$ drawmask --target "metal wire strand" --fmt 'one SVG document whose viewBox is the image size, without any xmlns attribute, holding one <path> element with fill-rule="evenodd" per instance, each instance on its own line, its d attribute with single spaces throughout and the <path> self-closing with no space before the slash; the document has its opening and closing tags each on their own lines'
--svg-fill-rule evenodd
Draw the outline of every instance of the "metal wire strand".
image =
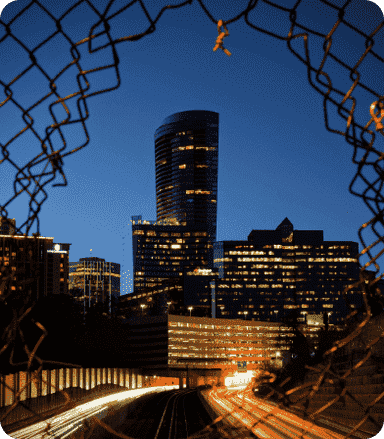
<svg viewBox="0 0 384 439">
<path fill-rule="evenodd" d="M 26 356 L 26 371 L 30 368 L 33 361 L 38 362 L 41 371 L 43 361 L 38 355 L 38 347 L 48 331 L 37 321 L 34 325 L 41 330 L 41 335 L 35 347 L 27 347 L 23 340 L 20 324 L 30 318 L 30 312 L 34 305 L 32 284 L 39 272 L 38 266 L 34 261 L 38 260 L 39 213 L 48 195 L 45 187 L 52 182 L 52 186 L 68 186 L 63 159 L 88 145 L 90 140 L 86 125 L 89 115 L 87 100 L 94 96 L 119 89 L 121 82 L 116 44 L 137 41 L 156 30 L 156 26 L 165 11 L 191 5 L 193 0 L 164 6 L 155 18 L 151 17 L 143 0 L 126 1 L 124 6 L 111 15 L 110 11 L 116 0 L 110 0 L 102 14 L 94 7 L 91 0 L 78 0 L 57 19 L 53 14 L 54 3 L 48 7 L 36 0 L 32 0 L 7 24 L 0 18 L 0 27 L 6 33 L 0 40 L 0 47 L 7 40 L 12 40 L 29 55 L 29 65 L 10 81 L 0 80 L 6 98 L 0 103 L 0 107 L 17 108 L 25 126 L 4 144 L 0 143 L 2 154 L 0 164 L 7 162 L 15 168 L 14 195 L 4 204 L 0 205 L 0 211 L 3 221 L 10 223 L 7 206 L 24 192 L 30 197 L 28 219 L 14 232 L 20 234 L 24 227 L 26 261 L 30 264 L 31 270 L 23 280 L 14 281 L 9 262 L 0 261 L 0 306 L 5 306 L 15 300 L 19 305 L 3 335 L 3 345 L 0 349 L 0 360 L 10 346 L 21 343 Z M 284 393 L 283 384 L 278 389 L 285 405 L 294 406 L 304 401 L 305 407 L 323 385 L 331 380 L 339 385 L 340 395 L 325 405 L 310 413 L 303 413 L 314 419 L 346 394 L 353 398 L 345 388 L 345 378 L 365 363 L 370 356 L 372 347 L 384 338 L 384 331 L 365 347 L 365 357 L 343 374 L 332 367 L 335 352 L 359 339 L 363 330 L 371 321 L 371 310 L 367 298 L 367 293 L 381 277 L 377 259 L 384 251 L 379 249 L 384 239 L 377 226 L 384 226 L 382 186 L 384 182 L 382 163 L 384 154 L 374 146 L 377 136 L 383 136 L 384 100 L 381 90 L 375 90 L 362 81 L 362 76 L 359 70 L 369 56 L 383 64 L 384 59 L 375 48 L 375 41 L 383 34 L 384 20 L 370 34 L 356 27 L 345 18 L 347 9 L 352 4 L 352 0 L 346 0 L 342 6 L 323 0 L 317 0 L 324 7 L 337 12 L 337 20 L 327 34 L 322 34 L 301 23 L 298 9 L 305 0 L 297 0 L 292 8 L 284 7 L 269 0 L 250 0 L 244 11 L 226 21 L 214 17 L 202 0 L 196 0 L 213 25 L 212 34 L 213 56 L 223 56 L 216 48 L 220 48 L 228 55 L 232 54 L 222 46 L 224 37 L 228 48 L 231 44 L 227 26 L 242 19 L 250 28 L 286 42 L 288 50 L 302 63 L 306 65 L 308 82 L 323 98 L 323 106 L 325 127 L 330 132 L 343 136 L 346 142 L 353 147 L 352 162 L 358 166 L 349 188 L 350 193 L 361 198 L 374 216 L 359 228 L 358 233 L 363 249 L 358 258 L 367 253 L 370 261 L 362 267 L 359 281 L 345 288 L 342 295 L 350 309 L 346 321 L 352 321 L 356 314 L 350 305 L 346 293 L 352 289 L 359 289 L 365 303 L 365 317 L 348 336 L 334 344 L 324 355 L 324 363 L 316 368 L 307 368 L 318 375 L 312 386 L 304 384 Z M 12 24 L 33 6 L 37 7 L 55 23 L 55 31 L 31 51 L 11 29 Z M 36 61 L 35 52 L 59 34 L 68 42 L 71 60 L 54 78 Z M 342 26 L 349 28 L 365 39 L 365 49 L 355 65 L 348 65 L 336 56 L 332 49 L 336 30 Z M 37 68 L 47 81 L 50 91 L 27 109 L 22 106 L 13 90 L 14 85 L 33 68 Z M 139 5 L 149 23 L 148 28 L 141 33 L 112 39 L 109 21 L 135 5 Z M 66 32 L 62 23 L 66 16 L 81 4 L 85 4 L 99 17 L 80 41 L 74 42 Z M 284 14 L 290 20 L 290 29 L 286 36 L 274 33 L 267 29 L 253 24 L 249 14 L 260 15 L 259 9 L 267 6 Z M 18 137 L 29 130 L 41 148 L 41 152 L 21 168 L 11 159 L 11 147 Z M 85 70 L 82 66 L 83 62 L 79 48 L 85 44 L 90 55 L 102 50 L 112 52 L 112 64 L 101 64 L 92 69 Z M 35 121 L 31 114 L 33 110 L 52 97 L 54 101 L 48 106 L 53 122 L 45 128 L 45 137 L 40 137 L 34 127 Z M 333 85 L 334 81 L 326 66 L 329 60 L 348 70 L 351 84 L 340 90 Z M 72 148 L 65 138 L 62 127 L 74 124 L 81 125 L 87 140 L 79 146 Z M 92 74 L 102 70 L 113 70 L 116 79 L 108 88 L 92 89 L 89 80 Z M 63 74 L 72 67 L 77 70 L 76 79 L 78 87 L 64 97 L 57 84 Z M 314 37 L 323 38 L 323 58 L 318 68 L 311 62 L 309 39 Z M 361 108 L 366 116 L 365 121 L 356 121 L 355 109 L 361 107 L 352 93 L 360 89 L 371 96 L 370 108 Z M 344 120 L 345 127 L 343 131 L 332 127 L 329 108 L 336 108 L 339 118 Z M 371 408 L 382 398 L 383 394 L 365 407 L 364 418 L 346 438 L 350 437 L 368 417 L 381 429 L 371 416 Z M 375 266 L 376 277 L 367 284 L 362 275 L 363 270 L 371 265 Z M 362 235 L 369 225 L 378 240 L 367 246 Z M 37 232 L 34 240 L 26 240 L 35 220 L 37 225 Z M 66 119 L 56 120 L 58 106 L 66 112 Z M 368 168 L 376 174 L 374 181 L 368 179 L 363 173 Z M 78 111 L 77 117 L 69 109 L 69 101 L 75 101 Z M 357 182 L 363 182 L 366 188 L 363 192 L 354 188 Z M 96 45 L 103 35 L 108 41 L 105 45 Z M 10 409 L 14 409 L 20 401 L 18 392 L 15 402 Z M 110 430 L 103 422 L 95 418 L 95 422 Z M 42 164 L 45 168 L 38 172 L 35 167 Z M 302 43 L 303 52 L 298 50 L 298 42 Z M 13 349 L 10 358 L 5 360 L 12 364 Z M 363 157 L 358 161 L 358 154 L 363 152 Z M 56 144 L 59 136 L 61 143 Z"/>
</svg>

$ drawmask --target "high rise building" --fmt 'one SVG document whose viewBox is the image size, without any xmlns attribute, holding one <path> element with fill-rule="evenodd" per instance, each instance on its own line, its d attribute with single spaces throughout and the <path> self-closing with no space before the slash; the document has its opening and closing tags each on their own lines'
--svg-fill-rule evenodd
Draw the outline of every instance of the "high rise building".
<svg viewBox="0 0 384 439">
<path fill-rule="evenodd" d="M 45 289 L 46 287 L 46 295 L 51 294 L 68 294 L 69 270 L 69 252 L 71 244 L 63 243 L 52 243 L 48 246 L 47 255 L 47 272 Z"/>
<path fill-rule="evenodd" d="M 300 316 L 298 321 L 305 322 L 307 315 L 323 315 L 332 324 L 340 324 L 347 315 L 347 308 L 342 293 L 345 287 L 354 284 L 359 278 L 358 243 L 350 241 L 323 241 L 323 231 L 319 230 L 304 231 L 294 230 L 291 222 L 287 218 L 274 230 L 253 230 L 248 237 L 248 241 L 223 241 L 214 243 L 214 264 L 219 273 L 215 288 L 215 307 L 216 317 L 227 318 L 238 318 L 242 316 L 246 319 L 261 321 L 281 321 L 292 309 L 298 309 Z M 361 305 L 361 294 L 356 290 L 348 291 L 348 297 L 355 308 Z"/>
<path fill-rule="evenodd" d="M 85 309 L 93 304 L 98 303 L 108 304 L 110 313 L 115 311 L 120 294 L 120 264 L 109 262 L 97 257 L 90 257 L 86 258 L 80 258 L 79 262 L 69 262 L 69 292 L 75 295 L 78 301 L 83 303 Z"/>
<path fill-rule="evenodd" d="M 219 113 L 208 111 L 195 110 L 177 113 L 167 117 L 155 133 L 156 189 L 157 220 L 171 219 L 186 225 L 195 225 L 202 229 L 207 229 L 211 242 L 216 241 L 217 193 L 218 165 L 218 135 Z"/>
<path fill-rule="evenodd" d="M 213 268 L 212 248 L 216 238 L 218 159 L 218 112 L 194 110 L 174 114 L 166 118 L 155 133 L 156 183 L 157 209 L 157 221 L 142 220 L 141 216 L 132 216 L 132 228 L 134 275 L 134 295 L 141 295 L 144 290 L 152 289 L 153 294 L 163 291 L 168 280 L 172 280 L 172 290 L 176 292 L 171 299 L 183 302 L 184 272 L 202 268 L 206 269 Z"/>
<path fill-rule="evenodd" d="M 68 291 L 68 257 L 69 249 L 71 244 L 63 243 L 53 243 L 53 237 L 44 237 L 37 234 L 33 236 L 26 236 L 15 233 L 16 229 L 16 223 L 15 219 L 10 219 L 12 225 L 8 227 L 8 224 L 4 221 L 1 222 L 0 244 L 0 262 L 4 263 L 5 270 L 10 269 L 13 274 L 12 282 L 6 286 L 3 286 L 4 291 L 0 290 L 0 294 L 7 294 L 7 291 L 10 287 L 10 292 L 17 291 L 31 292 L 33 300 L 37 300 L 42 297 L 61 293 L 66 294 Z"/>
</svg>

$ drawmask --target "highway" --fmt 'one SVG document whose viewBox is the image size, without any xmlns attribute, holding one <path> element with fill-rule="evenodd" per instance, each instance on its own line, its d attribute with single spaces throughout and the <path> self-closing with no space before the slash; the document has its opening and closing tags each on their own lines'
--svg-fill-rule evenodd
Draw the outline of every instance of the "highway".
<svg viewBox="0 0 384 439">
<path fill-rule="evenodd" d="M 200 400 L 196 389 L 178 389 L 178 385 L 166 387 L 146 388 L 109 395 L 81 405 L 64 413 L 12 433 L 12 437 L 17 439 L 48 438 L 80 438 L 84 435 L 93 439 L 110 439 L 119 437 L 147 439 L 203 438 L 216 439 L 227 437 L 271 439 L 342 439 L 352 430 L 346 426 L 324 419 L 315 423 L 304 420 L 289 410 L 280 409 L 275 403 L 256 398 L 250 387 L 227 388 L 223 387 L 202 391 L 203 397 L 223 421 L 212 431 L 207 431 L 207 426 L 212 424 L 212 420 Z M 118 410 L 128 407 L 120 421 L 112 428 L 117 434 L 112 433 L 99 426 L 88 436 L 90 425 L 87 420 L 94 416 L 104 420 L 107 426 L 111 407 Z M 349 437 L 352 439 L 368 439 L 376 435 L 359 430 Z"/>
<path fill-rule="evenodd" d="M 217 413 L 225 417 L 226 421 L 230 423 L 235 427 L 240 429 L 242 427 L 253 433 L 258 438 L 269 439 L 291 439 L 295 438 L 312 439 L 343 439 L 353 429 L 329 420 L 323 419 L 315 424 L 305 420 L 290 411 L 281 409 L 274 403 L 265 401 L 255 397 L 249 386 L 241 391 L 234 392 L 224 388 L 218 388 L 203 392 L 204 396 Z M 371 438 L 376 435 L 359 430 L 350 436 L 351 439 L 366 439 Z"/>
<path fill-rule="evenodd" d="M 111 407 L 118 410 L 132 403 L 133 408 L 129 410 L 125 420 L 114 430 L 130 438 L 151 439 L 162 439 L 187 438 L 204 429 L 212 420 L 199 400 L 196 389 L 178 389 L 178 386 L 168 386 L 166 387 L 148 388 L 118 393 L 97 399 L 78 406 L 61 414 L 11 433 L 12 437 L 16 439 L 74 438 L 86 437 L 91 427 L 89 419 L 95 416 L 108 424 L 108 416 Z M 92 432 L 90 437 L 99 439 L 116 438 L 117 436 L 109 432 L 102 427 L 98 427 Z"/>
<path fill-rule="evenodd" d="M 52 417 L 44 421 L 29 426 L 11 433 L 12 437 L 16 439 L 21 439 L 66 438 L 70 436 L 75 437 L 77 432 L 80 437 L 84 422 L 93 416 L 95 416 L 101 419 L 106 415 L 111 407 L 118 409 L 127 404 L 144 395 L 152 392 L 157 393 L 169 389 L 175 389 L 179 386 L 169 386 L 163 387 L 146 388 L 117 393 L 106 397 L 102 397 L 78 406 L 63 413 Z"/>
</svg>

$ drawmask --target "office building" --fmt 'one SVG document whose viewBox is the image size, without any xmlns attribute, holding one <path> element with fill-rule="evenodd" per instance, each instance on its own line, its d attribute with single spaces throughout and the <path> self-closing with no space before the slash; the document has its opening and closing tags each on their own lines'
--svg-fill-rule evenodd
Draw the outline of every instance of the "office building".
<svg viewBox="0 0 384 439">
<path fill-rule="evenodd" d="M 212 244 L 216 239 L 217 193 L 218 163 L 218 130 L 219 116 L 216 112 L 195 110 L 177 113 L 167 117 L 155 133 L 156 187 L 157 220 L 174 220 L 182 224 L 195 225 L 202 229 L 207 230 Z"/>
<path fill-rule="evenodd" d="M 0 264 L 3 263 L 7 271 L 8 266 L 13 274 L 11 283 L 3 286 L 0 294 L 6 295 L 10 292 L 19 290 L 31 293 L 32 300 L 38 300 L 39 298 L 53 294 L 66 293 L 68 289 L 68 256 L 70 245 L 65 243 L 58 244 L 53 242 L 54 237 L 44 237 L 34 233 L 33 236 L 25 236 L 22 234 L 16 234 L 16 222 L 13 218 L 11 227 L 7 227 L 4 221 L 2 224 L 2 233 L 0 236 Z M 33 279 L 32 283 L 28 282 Z"/>
<path fill-rule="evenodd" d="M 49 244 L 47 251 L 47 278 L 45 287 L 46 289 L 46 294 L 68 294 L 69 272 L 69 252 L 71 244 L 65 243 L 52 243 Z"/>
<path fill-rule="evenodd" d="M 206 317 L 211 317 L 211 289 L 216 287 L 212 279 L 217 278 L 218 274 L 216 270 L 196 268 L 192 270 L 184 267 L 180 277 L 168 278 L 164 278 L 164 280 L 158 282 L 153 286 L 142 288 L 139 292 L 126 295 L 120 297 L 119 306 L 119 312 L 122 317 L 127 318 L 146 315 L 153 316 L 160 316 L 168 313 L 173 314 Z"/>
<path fill-rule="evenodd" d="M 150 288 L 155 294 L 161 290 L 163 285 L 169 282 L 173 283 L 172 290 L 179 290 L 181 294 L 172 294 L 172 300 L 183 301 L 182 293 L 184 286 L 184 271 L 188 272 L 198 269 L 209 269 L 209 251 L 212 245 L 209 239 L 208 232 L 195 225 L 164 224 L 165 221 L 142 221 L 140 217 L 133 217 L 132 224 L 133 257 L 134 265 L 134 293 L 140 295 Z"/>
<path fill-rule="evenodd" d="M 89 257 L 85 258 L 80 258 L 78 262 L 69 262 L 69 292 L 75 296 L 79 302 L 83 304 L 85 310 L 92 305 L 96 303 L 100 303 L 107 304 L 109 308 L 109 313 L 113 313 L 117 310 L 117 306 L 120 294 L 120 264 L 111 262 L 107 262 L 103 259 L 96 257 Z"/>
<path fill-rule="evenodd" d="M 299 322 L 306 322 L 306 315 L 317 314 L 324 315 L 332 325 L 341 323 L 347 314 L 347 308 L 341 293 L 347 285 L 351 285 L 359 279 L 358 243 L 350 241 L 323 241 L 323 231 L 317 230 L 308 231 L 294 230 L 291 222 L 287 218 L 274 230 L 253 230 L 248 237 L 248 241 L 223 241 L 214 243 L 214 264 L 219 273 L 215 290 L 216 317 L 225 318 L 237 318 L 242 315 L 251 320 L 279 322 L 293 309 L 298 309 L 300 314 Z M 361 306 L 361 294 L 356 290 L 351 290 L 347 295 L 354 307 Z"/>
</svg>

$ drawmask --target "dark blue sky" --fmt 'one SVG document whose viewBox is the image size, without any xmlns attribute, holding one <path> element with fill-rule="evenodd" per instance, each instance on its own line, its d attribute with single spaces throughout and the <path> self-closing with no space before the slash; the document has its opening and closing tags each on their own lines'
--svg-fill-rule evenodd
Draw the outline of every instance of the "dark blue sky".
<svg viewBox="0 0 384 439">
<path fill-rule="evenodd" d="M 120 62 L 121 87 L 117 90 L 89 98 L 87 102 L 90 115 L 86 123 L 91 142 L 84 148 L 64 158 L 64 169 L 68 182 L 68 187 L 45 186 L 48 196 L 40 214 L 40 233 L 62 243 L 71 243 L 70 262 L 92 255 L 121 264 L 122 284 L 121 295 L 132 291 L 132 239 L 130 221 L 132 215 L 142 215 L 143 219 L 156 220 L 154 133 L 165 117 L 175 112 L 199 109 L 219 112 L 219 158 L 217 240 L 245 240 L 252 229 L 275 229 L 286 216 L 297 230 L 324 230 L 324 240 L 359 241 L 357 230 L 373 216 L 361 199 L 350 194 L 348 187 L 358 168 L 352 162 L 353 148 L 339 135 L 330 133 L 324 128 L 323 97 L 308 84 L 306 67 L 289 51 L 285 42 L 251 29 L 242 20 L 228 25 L 229 36 L 224 39 L 224 46 L 233 54 L 229 57 L 220 50 L 213 52 L 218 30 L 196 1 L 179 9 L 165 11 L 157 23 L 155 32 L 137 41 L 120 43 L 116 47 Z M 54 22 L 35 5 L 11 26 L 12 32 L 31 50 L 55 31 Z M 11 86 L 15 99 L 26 109 L 49 92 L 49 82 L 34 67 Z M 34 53 L 40 65 L 53 77 L 72 60 L 70 46 L 63 37 L 57 36 Z M 31 63 L 26 52 L 8 36 L 0 45 L 0 79 L 7 84 Z M 328 33 L 337 19 L 337 12 L 316 0 L 307 0 L 299 7 L 297 17 L 303 24 L 322 33 Z M 364 38 L 341 24 L 333 36 L 332 52 L 352 67 L 365 51 Z M 150 25 L 138 2 L 109 22 L 113 39 L 142 32 Z M 372 32 L 384 18 L 380 8 L 372 2 L 353 0 L 344 17 L 366 33 Z M 250 22 L 286 37 L 290 27 L 289 16 L 261 2 L 249 16 Z M 85 2 L 62 21 L 63 30 L 75 41 L 86 38 L 97 17 Z M 41 152 L 40 144 L 29 129 L 7 147 L 11 159 L 21 167 Z M 0 108 L 0 142 L 3 146 L 26 125 L 18 108 L 9 102 Z M 382 78 L 383 66 L 372 56 L 360 66 L 363 81 L 379 93 L 384 94 Z M 222 2 L 209 0 L 205 4 L 215 19 L 230 20 L 246 7 L 248 1 Z M 88 55 L 87 44 L 79 46 L 81 67 L 85 70 L 113 62 L 110 47 Z M 52 96 L 28 113 L 34 118 L 33 128 L 43 137 L 47 126 L 53 124 L 48 105 L 56 100 Z M 0 203 L 5 204 L 13 194 L 14 168 L 6 162 L 0 166 Z M 88 75 L 92 92 L 117 85 L 114 68 Z M 364 126 L 369 120 L 369 105 L 376 99 L 368 92 L 357 90 L 353 94 L 359 103 L 354 117 Z M 352 85 L 348 70 L 341 70 L 334 61 L 327 62 L 325 70 L 330 72 L 334 85 L 346 93 Z M 7 206 L 10 218 L 16 218 L 18 227 L 27 219 L 29 195 L 23 194 Z M 55 82 L 62 97 L 78 91 L 76 79 L 77 69 L 73 66 Z M 68 151 L 82 145 L 86 139 L 80 123 L 63 127 Z M 323 38 L 313 36 L 308 40 L 312 65 L 318 67 L 322 57 Z M 18 0 L 5 8 L 0 18 L 6 24 L 29 2 Z M 58 18 L 74 1 L 55 2 L 44 0 L 43 4 Z M 144 0 L 153 19 L 167 1 Z M 345 122 L 330 106 L 331 128 L 345 130 Z M 376 51 L 384 56 L 384 29 L 376 37 Z M 77 120 L 76 98 L 66 102 L 73 117 Z M 58 104 L 53 110 L 60 121 L 67 115 Z M 299 39 L 291 44 L 304 55 L 303 40 Z M 102 12 L 108 1 L 94 0 L 93 4 Z M 56 149 L 62 148 L 62 141 L 57 134 L 52 137 Z M 111 13 L 129 2 L 121 0 L 115 3 Z M 370 245 L 375 236 L 368 230 L 364 236 Z M 280 0 L 279 4 L 292 8 L 294 1 Z M 377 150 L 383 144 L 381 136 L 375 143 Z M 5 34 L 4 27 L 0 24 L 0 40 Z M 357 184 L 355 190 L 365 190 L 364 184 Z M 62 183 L 62 177 L 58 174 L 54 183 Z M 0 101 L 6 99 L 1 86 Z M 35 222 L 30 233 L 37 231 Z"/>
</svg>

